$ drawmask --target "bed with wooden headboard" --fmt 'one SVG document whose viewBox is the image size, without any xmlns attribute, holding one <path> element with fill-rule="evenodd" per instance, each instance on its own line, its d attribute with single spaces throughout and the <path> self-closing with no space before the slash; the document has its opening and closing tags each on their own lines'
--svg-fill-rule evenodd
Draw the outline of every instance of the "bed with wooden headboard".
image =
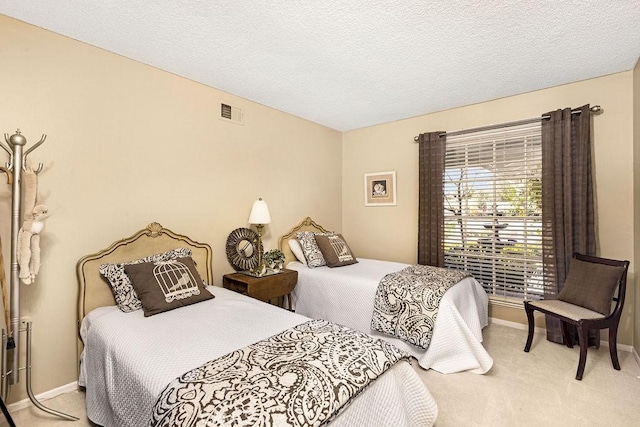
<svg viewBox="0 0 640 427">
<path fill-rule="evenodd" d="M 114 296 L 108 282 L 99 272 L 100 265 L 110 263 L 122 263 L 141 258 L 150 254 L 159 253 L 180 247 L 189 248 L 201 276 L 206 283 L 213 284 L 212 255 L 212 248 L 207 244 L 198 242 L 186 236 L 174 232 L 153 221 L 145 228 L 126 238 L 121 239 L 113 243 L 107 248 L 81 258 L 77 264 L 77 274 L 79 286 L 78 303 L 78 327 L 87 314 L 95 308 L 116 305 Z M 82 351 L 83 346 L 82 341 L 78 338 L 78 353 Z"/>
<path fill-rule="evenodd" d="M 129 263 L 147 256 L 180 248 L 188 248 L 203 282 L 212 283 L 212 251 L 210 246 L 165 228 L 156 222 L 129 237 L 118 240 L 105 249 L 81 258 L 77 264 L 79 290 L 78 313 L 80 328 L 79 350 L 81 354 L 79 385 L 85 388 L 87 415 L 91 421 L 100 425 L 138 426 L 147 425 L 163 391 L 190 370 L 216 360 L 227 361 L 253 344 L 278 334 L 287 333 L 297 326 L 307 325 L 308 318 L 217 286 L 203 287 L 203 292 L 212 293 L 213 298 L 145 317 L 142 309 L 124 313 L 117 306 L 109 284 L 99 273 L 102 264 Z M 417 374 L 406 360 L 400 360 L 350 401 L 347 407 L 329 423 L 333 426 L 369 425 L 379 424 L 392 425 L 399 421 L 408 425 L 433 425 L 437 415 L 437 405 Z M 244 405 L 252 409 L 247 417 L 264 416 L 254 413 L 260 406 Z M 305 396 L 296 396 L 288 402 L 305 400 L 309 390 L 301 389 Z M 206 404 L 196 403 L 197 407 L 218 408 L 208 400 Z M 297 372 L 300 366 L 296 363 L 287 375 Z M 347 357 L 345 363 L 353 364 L 358 358 Z M 337 371 L 349 372 L 352 366 L 345 366 Z M 234 401 L 225 397 L 220 404 Z M 235 410 L 215 413 L 236 414 Z M 232 372 L 242 372 L 234 364 Z M 304 386 L 305 380 L 301 379 L 295 383 Z M 323 402 L 318 407 L 333 406 Z M 323 389 L 316 390 L 328 397 Z M 323 378 L 315 383 L 325 384 Z M 276 407 L 284 404 L 278 401 Z"/>
<path fill-rule="evenodd" d="M 409 266 L 409 264 L 361 258 L 357 257 L 357 263 L 331 268 L 326 266 L 308 267 L 303 259 L 296 258 L 289 245 L 299 232 L 328 233 L 327 228 L 307 217 L 279 238 L 279 247 L 287 259 L 286 268 L 298 271 L 298 282 L 292 294 L 295 312 L 313 318 L 320 318 L 344 325 L 377 337 L 383 338 L 414 356 L 422 368 L 448 373 L 466 371 L 483 374 L 491 368 L 493 360 L 482 345 L 482 328 L 488 324 L 488 297 L 478 282 L 471 277 L 463 279 L 448 290 L 442 298 L 430 343 L 427 350 L 372 329 L 371 325 L 376 291 L 381 280 L 385 275 L 399 271 Z M 349 236 L 342 236 L 347 242 Z"/>
</svg>

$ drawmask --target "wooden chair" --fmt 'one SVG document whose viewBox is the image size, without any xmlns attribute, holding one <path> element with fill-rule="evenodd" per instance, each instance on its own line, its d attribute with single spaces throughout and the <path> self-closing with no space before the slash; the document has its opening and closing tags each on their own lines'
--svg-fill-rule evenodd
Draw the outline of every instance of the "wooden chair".
<svg viewBox="0 0 640 427">
<path fill-rule="evenodd" d="M 528 321 L 528 336 L 524 351 L 529 352 L 532 342 L 534 330 L 534 311 L 537 310 L 547 315 L 557 318 L 561 321 L 564 341 L 569 348 L 574 348 L 569 325 L 574 325 L 578 334 L 580 353 L 576 379 L 581 380 L 584 372 L 588 343 L 588 330 L 609 329 L 609 350 L 614 369 L 621 370 L 617 353 L 617 331 L 625 298 L 627 274 L 629 261 L 621 261 L 578 254 L 573 255 L 564 287 L 556 300 L 525 301 L 524 305 Z M 611 310 L 612 301 L 615 301 L 615 307 Z"/>
</svg>

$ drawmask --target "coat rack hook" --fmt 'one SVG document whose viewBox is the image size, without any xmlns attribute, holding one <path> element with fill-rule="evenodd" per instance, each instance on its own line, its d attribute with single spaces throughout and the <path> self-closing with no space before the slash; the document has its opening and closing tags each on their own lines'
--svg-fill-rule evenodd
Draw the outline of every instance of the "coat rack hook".
<svg viewBox="0 0 640 427">
<path fill-rule="evenodd" d="M 0 146 L 11 156 L 12 156 L 12 152 L 9 148 L 8 145 L 6 145 L 0 142 Z M 6 132 L 4 135 L 5 136 L 5 140 L 9 145 L 9 136 Z"/>
<path fill-rule="evenodd" d="M 32 151 L 43 143 L 44 143 L 46 139 L 46 135 L 44 134 L 43 134 L 39 142 L 38 142 L 31 147 L 27 150 L 25 151 L 24 155 L 25 159 Z M 6 134 L 5 137 L 6 139 Z"/>
<path fill-rule="evenodd" d="M 43 165 L 42 163 L 38 163 L 38 165 L 37 169 L 33 170 L 36 175 L 40 173 L 43 169 Z M 23 172 L 27 170 L 26 157 L 23 157 L 22 168 Z"/>
<path fill-rule="evenodd" d="M 7 169 L 12 170 L 13 168 L 13 153 L 12 155 L 11 153 L 9 162 L 6 162 L 5 164 L 7 168 Z"/>
<path fill-rule="evenodd" d="M 10 169 L 5 167 L 0 167 L 0 171 L 5 173 L 7 176 L 7 184 L 10 185 L 12 184 L 12 173 Z"/>
</svg>

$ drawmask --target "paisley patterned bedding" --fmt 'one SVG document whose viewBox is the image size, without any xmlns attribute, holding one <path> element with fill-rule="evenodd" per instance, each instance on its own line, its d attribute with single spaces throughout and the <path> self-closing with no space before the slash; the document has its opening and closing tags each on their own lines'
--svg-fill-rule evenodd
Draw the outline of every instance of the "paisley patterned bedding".
<svg viewBox="0 0 640 427">
<path fill-rule="evenodd" d="M 400 360 L 408 358 L 406 354 L 385 341 L 324 320 L 310 320 L 263 340 L 220 357 L 188 372 L 173 381 L 164 389 L 154 407 L 152 426 L 234 425 L 243 426 L 299 425 L 318 426 L 328 423 L 374 380 Z"/>
<path fill-rule="evenodd" d="M 421 265 L 413 265 L 394 273 L 387 274 L 381 279 L 376 292 L 371 327 L 380 332 L 394 336 L 419 347 L 427 349 L 431 341 L 441 299 L 447 290 L 470 274 L 464 271 Z"/>
</svg>

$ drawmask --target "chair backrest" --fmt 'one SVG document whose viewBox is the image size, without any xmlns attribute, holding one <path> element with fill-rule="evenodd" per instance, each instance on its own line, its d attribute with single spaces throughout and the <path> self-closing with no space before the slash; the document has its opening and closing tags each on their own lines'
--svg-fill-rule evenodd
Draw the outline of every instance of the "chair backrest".
<svg viewBox="0 0 640 427">
<path fill-rule="evenodd" d="M 586 255 L 574 252 L 573 257 L 582 261 L 618 267 L 623 267 L 623 271 L 618 282 L 617 291 L 614 295 L 615 307 L 609 316 L 620 318 L 624 304 L 626 291 L 626 286 L 629 263 L 628 259 L 623 261 L 599 257 Z"/>
</svg>

